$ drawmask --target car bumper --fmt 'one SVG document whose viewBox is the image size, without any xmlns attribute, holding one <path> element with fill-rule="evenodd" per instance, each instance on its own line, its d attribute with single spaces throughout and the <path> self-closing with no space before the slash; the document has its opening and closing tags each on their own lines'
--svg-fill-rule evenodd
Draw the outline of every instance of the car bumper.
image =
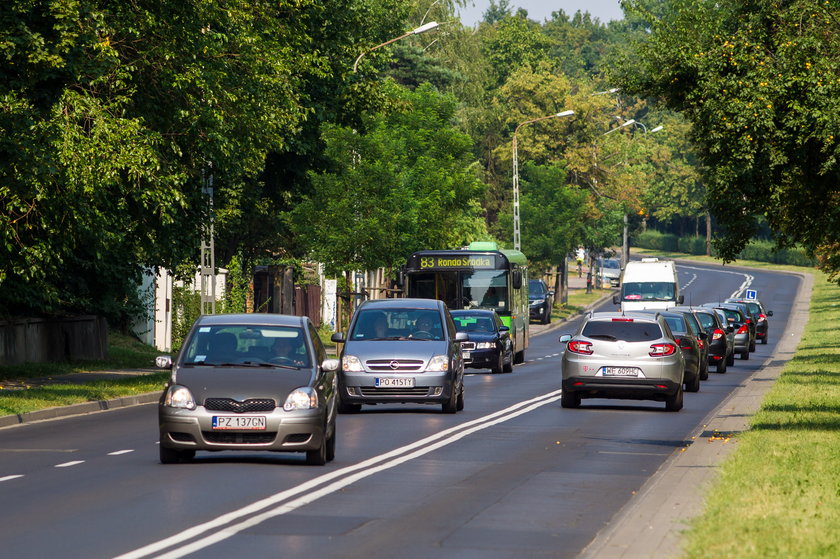
<svg viewBox="0 0 840 559">
<path fill-rule="evenodd" d="M 403 374 L 398 375 L 360 372 L 361 373 L 344 373 L 339 381 L 342 402 L 346 404 L 408 403 L 423 403 L 436 404 L 446 402 L 450 400 L 455 382 L 452 372 L 431 373 Z M 382 388 L 376 386 L 376 378 L 402 378 L 414 376 L 414 387 L 394 387 Z"/>
<path fill-rule="evenodd" d="M 496 365 L 498 364 L 499 356 L 499 350 L 495 349 L 483 349 L 479 350 L 469 350 L 469 358 L 464 358 L 464 366 L 470 368 L 485 368 Z"/>
<path fill-rule="evenodd" d="M 722 339 L 708 344 L 708 359 L 707 359 L 709 363 L 716 363 L 722 359 L 726 358 L 728 352 L 727 347 L 726 341 Z"/>
<path fill-rule="evenodd" d="M 668 379 L 634 379 L 579 376 L 564 378 L 562 382 L 562 388 L 564 392 L 573 392 L 583 398 L 607 398 L 663 401 L 669 396 L 674 395 L 681 384 Z"/>
<path fill-rule="evenodd" d="M 542 304 L 538 306 L 529 306 L 529 319 L 541 319 L 545 316 L 546 312 L 546 304 Z"/>
<path fill-rule="evenodd" d="M 237 414 L 205 410 L 202 405 L 193 410 L 178 409 L 159 406 L 160 445 L 168 448 L 188 450 L 255 450 L 297 452 L 318 449 L 325 437 L 326 409 L 287 411 L 277 407 L 272 413 Z M 256 430 L 230 429 L 214 430 L 212 424 L 213 416 L 261 416 L 266 418 L 266 429 Z"/>
</svg>

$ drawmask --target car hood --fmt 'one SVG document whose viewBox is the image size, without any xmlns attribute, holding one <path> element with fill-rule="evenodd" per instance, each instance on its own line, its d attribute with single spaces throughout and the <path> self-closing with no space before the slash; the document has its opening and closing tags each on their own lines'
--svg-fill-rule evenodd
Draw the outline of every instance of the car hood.
<svg viewBox="0 0 840 559">
<path fill-rule="evenodd" d="M 491 332 L 468 332 L 470 342 L 494 341 L 499 338 L 495 333 Z"/>
<path fill-rule="evenodd" d="M 345 355 L 353 355 L 364 361 L 375 359 L 421 359 L 425 362 L 435 355 L 444 355 L 448 353 L 448 342 L 444 340 L 371 340 L 367 341 L 348 341 L 343 351 Z"/>
<path fill-rule="evenodd" d="M 311 385 L 312 369 L 259 368 L 245 367 L 221 367 L 217 368 L 201 367 L 189 367 L 177 369 L 175 380 L 177 384 L 185 386 L 190 390 L 197 403 L 201 404 L 208 397 L 230 398 L 240 401 L 253 398 L 270 398 L 276 400 L 281 407 L 288 394 L 296 388 Z"/>
</svg>

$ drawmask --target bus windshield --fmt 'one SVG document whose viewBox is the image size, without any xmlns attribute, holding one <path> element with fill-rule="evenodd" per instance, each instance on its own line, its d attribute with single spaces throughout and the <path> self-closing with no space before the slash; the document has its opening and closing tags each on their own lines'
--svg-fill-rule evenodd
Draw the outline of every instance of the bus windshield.
<svg viewBox="0 0 840 559">
<path fill-rule="evenodd" d="M 494 270 L 482 270 L 463 273 L 463 297 L 469 301 L 469 308 L 485 308 L 500 311 L 508 311 L 507 302 L 508 298 L 506 272 Z"/>
</svg>

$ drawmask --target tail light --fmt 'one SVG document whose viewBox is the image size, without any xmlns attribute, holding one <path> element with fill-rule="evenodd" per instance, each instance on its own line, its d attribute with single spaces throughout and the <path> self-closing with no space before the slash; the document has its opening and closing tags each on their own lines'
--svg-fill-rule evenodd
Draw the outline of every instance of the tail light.
<svg viewBox="0 0 840 559">
<path fill-rule="evenodd" d="M 748 333 L 748 328 L 746 324 L 742 324 L 744 325 L 741 325 L 737 332 L 737 334 L 744 334 Z"/>
<path fill-rule="evenodd" d="M 751 324 L 752 322 L 751 318 L 747 318 L 746 320 L 746 324 Z"/>
<path fill-rule="evenodd" d="M 669 343 L 660 343 L 658 344 L 652 344 L 650 353 L 648 354 L 652 357 L 657 357 L 668 356 L 672 355 L 677 351 L 677 347 L 673 344 Z"/>
<path fill-rule="evenodd" d="M 723 331 L 719 329 L 715 329 L 712 334 L 712 340 L 717 340 L 721 338 L 725 335 Z"/>
<path fill-rule="evenodd" d="M 683 349 L 688 350 L 693 349 L 693 346 L 692 346 L 689 338 L 685 337 L 680 337 L 679 340 L 680 348 Z"/>
<path fill-rule="evenodd" d="M 761 313 L 758 318 L 758 322 L 762 322 L 766 320 L 766 318 L 767 318 L 765 314 Z"/>
<path fill-rule="evenodd" d="M 705 344 L 704 340 L 700 339 L 698 339 L 698 345 L 701 350 L 705 348 Z"/>
<path fill-rule="evenodd" d="M 577 340 L 570 340 L 567 345 L 567 350 L 577 354 L 590 355 L 593 353 L 592 344 L 588 342 Z"/>
</svg>

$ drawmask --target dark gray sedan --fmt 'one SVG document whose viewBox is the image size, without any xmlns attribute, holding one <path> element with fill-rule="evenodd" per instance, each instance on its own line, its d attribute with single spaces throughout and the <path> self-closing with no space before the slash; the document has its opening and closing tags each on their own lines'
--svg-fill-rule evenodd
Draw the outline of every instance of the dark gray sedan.
<svg viewBox="0 0 840 559">
<path fill-rule="evenodd" d="M 171 368 L 171 377 L 159 402 L 160 459 L 163 464 L 191 460 L 197 451 L 217 451 L 226 450 L 304 452 L 307 464 L 322 465 L 335 457 L 337 360 L 328 358 L 314 327 L 308 318 L 268 314 L 203 315 L 194 324 L 174 362 L 169 356 L 158 357 L 157 363 L 160 368 Z"/>
</svg>

